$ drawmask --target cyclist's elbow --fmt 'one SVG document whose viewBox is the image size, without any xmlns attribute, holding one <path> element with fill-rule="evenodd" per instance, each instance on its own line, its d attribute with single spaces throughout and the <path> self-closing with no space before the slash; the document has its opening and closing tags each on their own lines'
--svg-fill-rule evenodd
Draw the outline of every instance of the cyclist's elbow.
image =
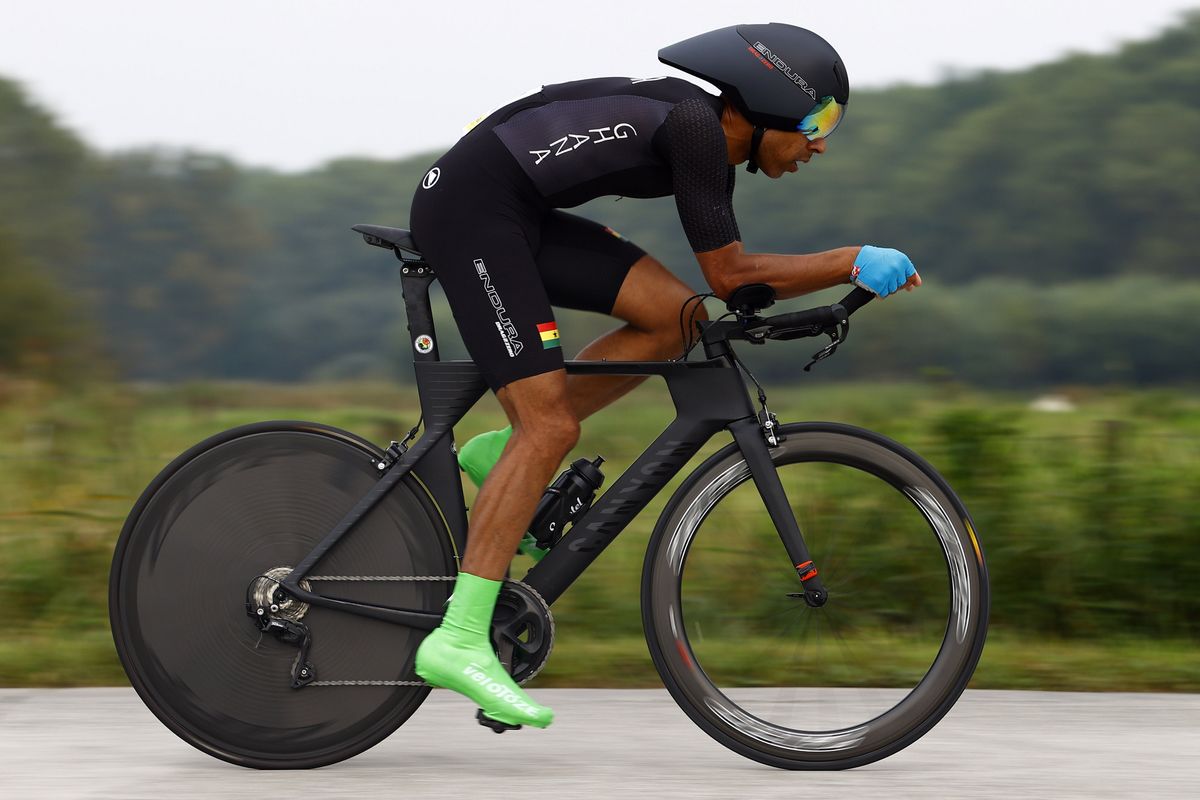
<svg viewBox="0 0 1200 800">
<path fill-rule="evenodd" d="M 718 298 L 725 300 L 739 286 L 745 283 L 745 259 L 741 241 L 735 241 L 717 249 L 695 254 L 706 281 Z"/>
</svg>

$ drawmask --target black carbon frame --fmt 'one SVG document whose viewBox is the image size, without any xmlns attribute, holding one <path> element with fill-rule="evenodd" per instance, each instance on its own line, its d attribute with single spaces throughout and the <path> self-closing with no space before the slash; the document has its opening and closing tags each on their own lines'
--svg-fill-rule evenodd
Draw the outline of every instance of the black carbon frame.
<svg viewBox="0 0 1200 800">
<path fill-rule="evenodd" d="M 658 375 L 665 378 L 677 417 L 572 527 L 565 536 L 521 579 L 552 604 L 713 435 L 728 428 L 745 457 L 755 483 L 795 565 L 808 560 L 808 552 L 777 475 L 746 386 L 726 340 L 705 338 L 706 360 L 655 362 L 566 361 L 568 374 L 617 375 Z M 424 354 L 414 346 L 414 366 L 425 431 L 409 449 L 382 474 L 378 482 L 281 582 L 287 591 L 302 602 L 430 631 L 440 623 L 442 614 L 383 606 L 317 594 L 301 588 L 299 582 L 371 508 L 411 472 L 425 487 L 442 512 L 458 553 L 465 551 L 468 522 L 451 429 L 488 390 L 479 367 L 471 361 L 439 361 L 428 290 L 434 275 L 426 264 L 419 268 L 406 266 L 402 279 L 411 341 L 428 335 L 432 344 Z"/>
</svg>

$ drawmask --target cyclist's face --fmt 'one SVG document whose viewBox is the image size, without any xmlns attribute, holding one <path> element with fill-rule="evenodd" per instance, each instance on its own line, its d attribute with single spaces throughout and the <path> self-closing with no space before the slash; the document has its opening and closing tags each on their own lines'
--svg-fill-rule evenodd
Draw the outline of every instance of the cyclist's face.
<svg viewBox="0 0 1200 800">
<path fill-rule="evenodd" d="M 816 154 L 825 153 L 825 139 L 821 138 L 810 140 L 801 132 L 770 129 L 765 132 L 759 148 L 758 161 L 761 171 L 771 178 L 780 178 L 784 173 L 797 171 L 799 163 L 806 163 Z"/>
</svg>

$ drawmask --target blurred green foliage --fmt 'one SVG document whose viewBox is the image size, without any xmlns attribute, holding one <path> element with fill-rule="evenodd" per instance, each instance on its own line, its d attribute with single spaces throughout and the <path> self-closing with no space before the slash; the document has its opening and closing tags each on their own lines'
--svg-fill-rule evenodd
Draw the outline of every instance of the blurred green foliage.
<svg viewBox="0 0 1200 800">
<path fill-rule="evenodd" d="M 81 329 L 71 320 L 72 303 L 59 292 L 57 287 L 17 252 L 11 242 L 0 232 L 0 377 L 5 373 L 26 373 L 62 377 L 63 372 L 78 355 L 77 346 L 81 337 Z"/>
<path fill-rule="evenodd" d="M 916 371 L 990 386 L 1194 381 L 1197 371 L 1200 225 L 1200 14 L 1193 14 L 1165 33 L 1107 55 L 1077 55 L 1020 72 L 961 75 L 929 87 L 899 86 L 855 93 L 847 122 L 829 142 L 829 152 L 781 182 L 740 174 L 736 204 L 743 236 L 750 251 L 808 252 L 863 242 L 899 247 L 911 254 L 927 282 L 921 291 L 882 304 L 855 321 L 861 345 L 829 366 L 830 376 L 911 376 Z M 298 175 L 242 168 L 219 156 L 161 150 L 95 154 L 8 80 L 0 82 L 0 371 L 27 372 L 50 363 L 69 375 L 102 349 L 117 376 L 171 380 L 213 376 L 278 380 L 410 377 L 398 357 L 409 352 L 394 261 L 347 230 L 357 221 L 405 226 L 412 192 L 435 153 L 395 162 L 346 158 Z M 622 231 L 697 287 L 703 285 L 670 199 L 616 201 L 605 197 L 581 211 Z M 608 321 L 564 311 L 559 324 L 570 346 L 600 333 Z M 754 363 L 776 380 L 795 375 L 795 355 L 767 347 Z M 445 354 L 461 354 L 449 314 L 438 304 Z"/>
<path fill-rule="evenodd" d="M 60 379 L 82 363 L 86 328 L 76 323 L 72 316 L 78 304 L 54 277 L 53 270 L 79 257 L 82 246 L 78 236 L 83 215 L 76 201 L 86 161 L 84 148 L 72 135 L 58 126 L 49 113 L 30 102 L 15 84 L 0 80 L 0 374 L 25 373 Z"/>
<path fill-rule="evenodd" d="M 125 374 L 176 380 L 204 372 L 239 346 L 234 331 L 258 252 L 270 242 L 265 230 L 235 202 L 240 171 L 225 159 L 188 153 L 168 157 L 158 153 L 138 152 L 108 156 L 94 164 L 80 198 L 89 222 L 84 270 L 73 278 L 72 290 L 82 291 L 99 318 L 110 353 Z"/>
<path fill-rule="evenodd" d="M 783 391 L 769 387 L 771 406 L 783 421 L 834 419 L 875 428 L 913 448 L 942 471 L 971 511 L 988 563 L 993 591 L 992 632 L 976 686 L 1200 691 L 1200 550 L 1200 398 L 1181 391 L 1073 390 L 1057 413 L 1033 411 L 1028 394 L 986 393 L 936 381 L 925 384 L 844 384 Z M 107 568 L 122 521 L 146 483 L 179 452 L 219 430 L 260 419 L 313 419 L 357 432 L 381 444 L 401 436 L 418 416 L 413 391 L 390 384 L 271 385 L 191 384 L 151 387 L 96 383 L 76 392 L 41 381 L 0 382 L 0 605 L 6 616 L 0 636 L 0 684 L 109 683 L 123 679 L 107 634 Z M 654 685 L 641 634 L 639 603 L 642 556 L 658 513 L 685 475 L 678 476 L 554 606 L 560 640 L 543 681 L 556 684 Z M 896 665 L 923 655 L 902 637 L 913 620 L 927 619 L 923 593 L 900 588 L 908 574 L 925 575 L 927 552 L 893 516 L 895 495 L 844 489 L 838 482 L 809 485 L 796 509 L 806 520 L 850 520 L 880 534 L 842 559 L 861 573 L 855 587 L 865 608 L 892 610 L 866 628 L 880 643 L 901 648 Z M 610 483 L 670 420 L 672 408 L 663 387 L 653 383 L 586 421 L 574 458 L 604 454 Z M 734 553 L 701 562 L 704 598 L 752 590 L 762 548 L 734 545 Z M 762 510 L 743 486 L 711 524 L 737 520 L 730 541 L 747 532 L 769 542 L 769 527 L 746 522 Z M 501 409 L 489 396 L 458 427 L 457 440 L 503 425 Z M 759 663 L 748 679 L 769 680 L 770 663 Z M 693 465 L 725 443 L 720 436 L 695 457 Z M 731 654 L 724 669 L 750 669 Z M 518 576 L 529 562 L 522 558 L 513 567 Z M 814 552 L 824 545 L 814 533 Z"/>
</svg>

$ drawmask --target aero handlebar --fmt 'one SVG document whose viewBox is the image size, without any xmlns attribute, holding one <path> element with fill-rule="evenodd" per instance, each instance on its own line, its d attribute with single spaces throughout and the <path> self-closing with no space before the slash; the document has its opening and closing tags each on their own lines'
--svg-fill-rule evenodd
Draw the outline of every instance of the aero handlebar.
<svg viewBox="0 0 1200 800">
<path fill-rule="evenodd" d="M 764 318 L 755 321 L 746 327 L 745 332 L 750 339 L 755 340 L 769 339 L 784 340 L 816 336 L 830 329 L 835 329 L 846 322 L 850 315 L 872 300 L 876 296 L 871 292 L 861 288 L 855 288 L 838 303 Z"/>
</svg>

